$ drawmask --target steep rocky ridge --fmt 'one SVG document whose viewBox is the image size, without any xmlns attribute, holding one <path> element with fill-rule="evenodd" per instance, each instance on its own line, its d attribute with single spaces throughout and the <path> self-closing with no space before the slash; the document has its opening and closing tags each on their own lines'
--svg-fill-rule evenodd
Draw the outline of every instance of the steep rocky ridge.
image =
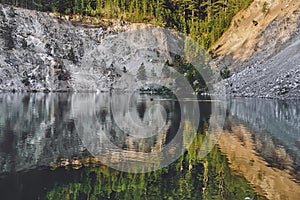
<svg viewBox="0 0 300 200">
<path fill-rule="evenodd" d="M 300 98 L 300 55 L 299 49 L 300 39 L 300 2 L 296 0 L 272 0 L 268 1 L 256 0 L 247 8 L 234 17 L 232 24 L 228 31 L 223 35 L 213 48 L 217 57 L 212 64 L 217 72 L 227 67 L 231 72 L 231 78 L 221 82 L 221 85 L 227 85 L 227 94 L 238 96 L 288 98 Z M 264 4 L 266 9 L 263 12 Z"/>
</svg>

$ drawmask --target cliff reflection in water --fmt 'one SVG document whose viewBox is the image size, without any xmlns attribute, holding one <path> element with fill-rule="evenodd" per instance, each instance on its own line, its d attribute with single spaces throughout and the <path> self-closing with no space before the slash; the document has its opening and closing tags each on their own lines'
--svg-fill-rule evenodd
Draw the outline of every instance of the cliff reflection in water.
<svg viewBox="0 0 300 200">
<path fill-rule="evenodd" d="M 81 141 L 76 132 L 74 121 L 70 115 L 71 109 L 71 96 L 66 94 L 49 95 L 47 94 L 0 94 L 0 167 L 1 171 L 0 174 L 32 169 L 38 166 L 49 166 L 49 163 L 58 158 L 68 158 L 86 149 L 82 146 Z"/>
<path fill-rule="evenodd" d="M 0 101 L 0 165 L 1 173 L 8 172 L 14 172 L 31 169 L 37 166 L 47 166 L 58 159 L 68 159 L 82 155 L 93 154 L 93 156 L 105 157 L 112 162 L 119 162 L 123 154 L 116 154 L 121 151 L 128 152 L 128 159 L 137 160 L 144 162 L 152 160 L 136 153 L 158 152 L 172 141 L 177 133 L 183 131 L 185 121 L 191 121 L 196 118 L 199 124 L 199 111 L 194 109 L 193 102 L 180 103 L 167 97 L 120 94 L 111 95 L 105 94 L 0 94 Z M 170 154 L 181 154 L 184 144 L 179 143 Z M 203 108 L 202 118 L 205 119 L 210 109 L 209 106 Z M 182 143 L 182 138 L 177 141 Z M 184 117 L 188 115 L 191 119 Z"/>
<path fill-rule="evenodd" d="M 300 184 L 299 162 L 300 158 L 299 145 L 300 138 L 299 101 L 288 101 L 261 99 L 254 99 L 236 98 L 228 100 L 228 108 L 227 119 L 224 127 L 224 131 L 218 141 L 218 145 L 221 151 L 225 154 L 230 163 L 230 168 L 247 179 L 258 193 L 264 196 L 268 199 L 276 200 L 289 199 L 293 200 L 299 198 L 300 192 Z"/>
<path fill-rule="evenodd" d="M 295 100 L 285 101 L 281 100 L 261 99 L 247 99 L 237 98 L 230 101 L 229 109 L 231 114 L 234 118 L 239 120 L 252 129 L 254 133 L 253 136 L 256 152 L 266 160 L 270 166 L 283 170 L 283 169 L 287 170 L 291 173 L 300 181 L 300 108 L 300 100 Z"/>
<path fill-rule="evenodd" d="M 188 119 L 183 121 L 181 116 L 185 113 L 198 114 L 188 102 L 178 105 L 177 101 L 163 97 L 136 96 L 130 97 L 125 95 L 111 96 L 105 94 L 0 94 L 0 161 L 0 192 L 1 198 L 8 199 L 139 199 L 143 198 L 154 199 L 241 199 L 248 197 L 259 199 L 243 176 L 236 176 L 229 167 L 227 159 L 215 146 L 207 157 L 199 158 L 198 153 L 207 131 L 211 104 L 206 102 L 199 103 L 201 113 L 199 127 L 195 127 Z M 89 151 L 96 144 L 98 150 L 104 151 L 103 157 L 110 158 L 112 163 L 121 158 L 116 154 L 105 154 L 107 143 L 101 143 L 101 136 L 107 138 L 117 147 L 112 152 L 123 150 L 132 155 L 143 152 L 152 152 L 159 151 L 164 145 L 168 145 L 178 130 L 180 130 L 179 121 L 184 125 L 182 131 L 178 133 L 182 138 L 182 143 L 178 144 L 178 150 L 182 151 L 182 147 L 189 138 L 194 138 L 192 144 L 186 149 L 186 153 L 169 166 L 155 171 L 143 174 L 134 174 L 122 172 L 112 169 L 98 161 Z M 130 122 L 126 120 L 133 120 L 144 128 L 129 126 Z M 97 134 L 100 139 L 94 143 L 89 143 L 94 138 L 93 134 Z M 154 135 L 153 129 L 146 130 L 147 126 L 155 127 L 159 130 Z M 177 148 L 173 148 L 168 151 L 169 155 L 173 155 Z M 149 138 L 144 138 L 144 133 L 153 135 Z M 158 106 L 148 110 L 154 103 Z M 144 158 L 134 157 L 139 160 Z M 130 118 L 126 116 L 130 113 Z"/>
</svg>

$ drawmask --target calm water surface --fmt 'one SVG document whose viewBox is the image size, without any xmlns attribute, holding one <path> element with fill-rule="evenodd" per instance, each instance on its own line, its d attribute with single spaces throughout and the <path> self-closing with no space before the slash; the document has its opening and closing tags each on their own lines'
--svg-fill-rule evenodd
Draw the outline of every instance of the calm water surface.
<svg viewBox="0 0 300 200">
<path fill-rule="evenodd" d="M 193 107 L 194 102 L 179 102 L 171 98 L 159 96 L 132 95 L 86 94 L 0 94 L 0 199 L 169 199 L 297 199 L 300 189 L 300 101 L 265 100 L 261 99 L 231 99 L 226 102 L 227 106 L 226 118 L 220 139 L 217 144 L 205 158 L 197 156 L 201 145 L 207 132 L 211 115 L 212 103 L 205 101 L 199 102 L 200 114 Z M 99 160 L 121 166 L 122 158 L 118 152 L 126 152 L 126 158 L 145 162 L 144 154 L 159 150 L 166 146 L 179 134 L 185 139 L 193 132 L 193 143 L 187 147 L 182 155 L 170 165 L 161 169 L 146 173 L 132 173 L 122 172 L 109 167 Z M 193 118 L 198 115 L 198 127 L 193 126 L 189 118 L 181 119 L 186 113 Z M 116 146 L 113 150 L 102 138 L 103 134 Z M 168 150 L 169 158 L 176 153 L 177 148 Z M 100 138 L 98 142 L 92 142 L 96 135 Z M 149 165 L 154 165 L 157 161 L 149 160 Z M 100 150 L 101 160 L 95 156 Z M 183 120 L 184 128 L 179 128 Z"/>
</svg>

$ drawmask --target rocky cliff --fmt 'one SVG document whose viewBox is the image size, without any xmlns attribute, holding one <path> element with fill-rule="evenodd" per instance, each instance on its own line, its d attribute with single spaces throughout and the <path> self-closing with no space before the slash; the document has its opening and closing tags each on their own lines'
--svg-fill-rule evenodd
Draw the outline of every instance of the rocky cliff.
<svg viewBox="0 0 300 200">
<path fill-rule="evenodd" d="M 159 83 L 157 76 L 159 77 L 163 66 L 169 56 L 166 43 L 167 37 L 165 32 L 161 29 L 157 27 L 140 24 L 128 24 L 122 21 L 113 21 L 109 27 L 99 27 L 83 25 L 78 23 L 71 22 L 67 16 L 63 21 L 61 17 L 57 17 L 52 14 L 39 12 L 2 5 L 0 6 L 0 91 L 106 91 L 112 88 L 124 90 L 133 90 L 138 88 L 149 81 Z M 137 71 L 143 62 L 146 69 L 145 80 L 141 81 L 136 78 Z"/>
<path fill-rule="evenodd" d="M 162 70 L 165 62 L 171 59 L 170 52 L 175 49 L 181 51 L 185 49 L 184 44 L 177 44 L 173 34 L 161 28 L 142 24 L 130 24 L 120 21 L 115 21 L 108 27 L 83 26 L 72 21 L 66 16 L 64 20 L 51 14 L 27 10 L 8 6 L 0 5 L 0 91 L 107 91 L 113 89 L 125 91 L 132 91 L 148 85 L 156 84 L 170 86 L 172 81 L 165 79 L 162 75 Z M 285 98 L 300 98 L 300 30 L 300 2 L 296 0 L 255 0 L 249 7 L 235 16 L 229 29 L 213 47 L 215 58 L 211 63 L 218 76 L 223 69 L 229 69 L 231 77 L 216 85 L 226 86 L 226 93 L 235 96 Z M 143 62 L 145 69 L 145 78 L 140 79 L 137 75 L 138 71 Z"/>
<path fill-rule="evenodd" d="M 217 72 L 229 68 L 231 77 L 220 84 L 227 86 L 227 94 L 238 96 L 256 97 L 289 98 L 300 98 L 300 2 L 297 0 L 255 0 L 247 9 L 242 11 L 235 16 L 229 29 L 213 47 L 216 57 L 213 63 Z"/>
</svg>

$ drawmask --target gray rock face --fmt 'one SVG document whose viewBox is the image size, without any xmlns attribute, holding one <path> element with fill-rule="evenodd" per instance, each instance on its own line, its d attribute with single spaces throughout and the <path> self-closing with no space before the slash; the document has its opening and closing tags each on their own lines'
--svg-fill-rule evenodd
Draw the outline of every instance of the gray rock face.
<svg viewBox="0 0 300 200">
<path fill-rule="evenodd" d="M 262 64 L 256 64 L 249 66 L 245 69 L 239 73 L 233 75 L 232 77 L 225 81 L 227 88 L 227 93 L 238 96 L 254 97 L 285 98 L 300 98 L 300 51 L 299 53 L 300 45 L 300 37 L 297 41 L 282 51 L 278 54 Z"/>
<path fill-rule="evenodd" d="M 144 63 L 146 70 L 147 80 L 157 83 L 157 77 L 152 77 L 151 69 L 159 76 L 164 63 L 169 57 L 167 47 L 167 37 L 163 30 L 155 27 L 141 24 L 129 24 L 122 22 L 116 22 L 109 28 L 103 28 L 88 27 L 72 24 L 71 22 L 62 20 L 50 14 L 1 5 L 0 7 L 0 91 L 106 91 L 112 88 L 124 90 L 135 89 L 146 83 L 141 81 L 136 78 L 136 73 L 140 65 Z"/>
<path fill-rule="evenodd" d="M 58 19 L 53 18 L 46 14 L 42 13 L 36 13 L 32 11 L 18 9 L 11 7 L 0 6 L 1 34 L 0 41 L 1 45 L 0 52 L 0 72 L 1 76 L 0 87 L 1 90 L 35 90 L 39 91 L 44 90 L 58 91 L 63 90 L 71 90 L 71 80 L 70 67 L 76 63 L 84 53 L 85 48 L 83 42 L 88 37 L 88 33 L 80 33 L 80 29 L 70 29 L 71 25 L 64 23 L 60 23 Z"/>
</svg>

